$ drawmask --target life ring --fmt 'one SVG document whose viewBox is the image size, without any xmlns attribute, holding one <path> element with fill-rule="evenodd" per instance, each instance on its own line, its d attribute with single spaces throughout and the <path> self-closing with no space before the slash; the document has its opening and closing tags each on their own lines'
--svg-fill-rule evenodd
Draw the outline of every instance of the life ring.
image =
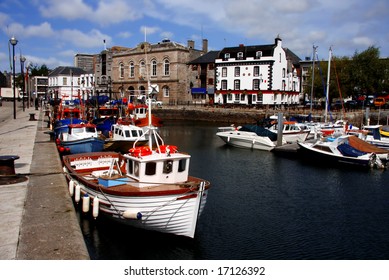
<svg viewBox="0 0 389 280">
<path fill-rule="evenodd" d="M 158 150 L 158 148 L 157 147 L 157 152 L 164 153 L 170 153 L 168 154 L 176 153 L 178 151 L 178 147 L 173 145 L 160 145 Z"/>
<path fill-rule="evenodd" d="M 150 155 L 152 154 L 152 150 L 147 146 L 143 146 L 141 147 L 131 148 L 129 151 L 130 154 L 135 157 L 138 157 Z"/>
</svg>

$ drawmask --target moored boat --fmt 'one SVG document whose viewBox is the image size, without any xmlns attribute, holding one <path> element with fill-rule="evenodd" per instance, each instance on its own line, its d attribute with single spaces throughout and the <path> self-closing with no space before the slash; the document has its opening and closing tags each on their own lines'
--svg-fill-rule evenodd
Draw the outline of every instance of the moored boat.
<svg viewBox="0 0 389 280">
<path fill-rule="evenodd" d="M 148 131 L 149 141 L 147 146 L 135 146 L 126 154 L 106 151 L 104 152 L 67 155 L 63 157 L 64 170 L 69 181 L 69 190 L 76 202 L 80 202 L 82 197 L 83 211 L 92 211 L 94 218 L 101 214 L 116 221 L 135 227 L 194 238 L 197 222 L 205 205 L 210 184 L 207 180 L 194 177 L 189 175 L 190 155 L 179 151 L 178 147 L 171 145 L 166 145 L 156 131 L 156 128 L 150 125 Z"/>
<path fill-rule="evenodd" d="M 68 132 L 61 132 L 57 139 L 56 139 L 58 151 L 62 154 L 73 154 L 91 152 L 98 152 L 104 150 L 104 140 L 100 137 L 94 124 L 86 123 L 81 123 L 77 124 L 70 124 L 67 126 Z"/>
<path fill-rule="evenodd" d="M 388 160 L 388 151 L 383 150 L 373 146 L 353 135 L 342 135 L 333 139 L 326 138 L 311 142 L 298 143 L 299 147 L 298 152 L 302 155 L 303 159 L 320 164 L 325 164 L 331 166 L 350 166 L 355 167 L 370 168 L 374 166 L 378 168 L 385 168 Z"/>
</svg>

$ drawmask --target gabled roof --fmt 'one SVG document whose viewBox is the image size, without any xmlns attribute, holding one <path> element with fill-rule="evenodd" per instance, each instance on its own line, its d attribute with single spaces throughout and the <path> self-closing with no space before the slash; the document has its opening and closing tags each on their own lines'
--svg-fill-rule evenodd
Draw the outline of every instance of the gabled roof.
<svg viewBox="0 0 389 280">
<path fill-rule="evenodd" d="M 216 58 L 218 58 L 219 54 L 220 51 L 210 51 L 205 54 L 187 63 L 190 64 L 207 64 L 214 63 Z"/>
<path fill-rule="evenodd" d="M 49 73 L 49 76 L 69 76 L 72 74 L 75 76 L 80 76 L 81 74 L 85 74 L 86 72 L 81 68 L 69 66 L 59 66 Z"/>
</svg>

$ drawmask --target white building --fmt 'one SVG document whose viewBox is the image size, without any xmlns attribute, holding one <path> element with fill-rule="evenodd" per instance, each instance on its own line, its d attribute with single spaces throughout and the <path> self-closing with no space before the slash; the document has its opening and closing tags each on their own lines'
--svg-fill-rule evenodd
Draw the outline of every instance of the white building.
<svg viewBox="0 0 389 280">
<path fill-rule="evenodd" d="M 224 104 L 266 105 L 291 105 L 299 103 L 300 86 L 300 82 L 296 67 L 300 59 L 290 51 L 282 47 L 282 39 L 276 38 L 274 44 L 270 45 L 248 46 L 241 45 L 238 47 L 233 47 L 225 48 L 220 52 L 219 57 L 215 60 L 216 72 L 216 78 L 215 103 Z"/>
<path fill-rule="evenodd" d="M 49 80 L 48 91 L 52 99 L 53 98 L 59 98 L 63 100 L 73 100 L 77 99 L 82 98 L 80 90 L 81 86 L 81 75 L 86 73 L 80 68 L 74 67 L 64 66 L 60 66 L 50 72 L 48 78 Z"/>
</svg>

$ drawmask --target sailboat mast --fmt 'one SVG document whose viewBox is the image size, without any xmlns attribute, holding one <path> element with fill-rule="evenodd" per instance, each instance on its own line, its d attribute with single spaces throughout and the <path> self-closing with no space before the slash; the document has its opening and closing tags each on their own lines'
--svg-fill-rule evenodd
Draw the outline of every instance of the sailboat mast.
<svg viewBox="0 0 389 280">
<path fill-rule="evenodd" d="M 312 114 L 313 103 L 313 99 L 314 83 L 314 79 L 315 65 L 315 61 L 316 53 L 317 45 L 316 48 L 313 44 L 313 55 L 312 72 L 312 83 L 311 88 L 310 105 L 310 113 Z"/>
<path fill-rule="evenodd" d="M 325 122 L 327 122 L 327 114 L 329 106 L 329 94 L 330 76 L 330 69 L 332 54 L 332 49 L 330 46 L 329 52 L 328 67 L 327 76 L 326 93 L 325 117 Z"/>
</svg>

